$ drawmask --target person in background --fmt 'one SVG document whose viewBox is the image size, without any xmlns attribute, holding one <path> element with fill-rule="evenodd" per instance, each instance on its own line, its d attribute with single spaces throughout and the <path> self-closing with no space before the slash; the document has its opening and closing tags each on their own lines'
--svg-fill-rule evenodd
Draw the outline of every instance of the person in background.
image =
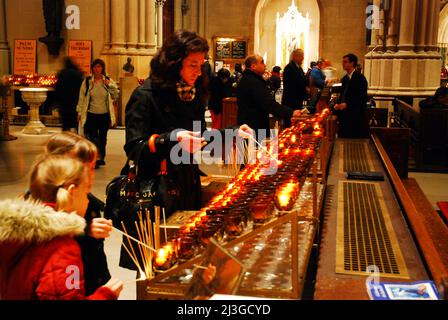
<svg viewBox="0 0 448 320">
<path fill-rule="evenodd" d="M 317 62 L 315 67 L 311 70 L 309 86 L 310 86 L 310 107 L 315 108 L 321 96 L 322 91 L 327 83 L 325 74 L 322 71 L 325 65 L 325 60 L 320 58 Z"/>
<path fill-rule="evenodd" d="M 215 73 L 212 68 L 209 59 L 210 59 L 208 55 L 207 56 L 203 65 L 202 66 L 202 100 L 204 108 L 204 110 L 207 108 L 210 102 L 210 97 L 211 93 L 210 90 L 210 86 L 212 81 L 215 77 Z"/>
<path fill-rule="evenodd" d="M 232 80 L 232 97 L 236 97 L 237 95 L 237 88 L 242 78 L 243 74 L 243 69 L 241 64 L 240 63 L 236 63 L 235 65 L 234 72 L 232 75 L 231 82 Z"/>
<path fill-rule="evenodd" d="M 78 113 L 78 119 L 84 129 L 85 136 L 97 146 L 99 152 L 98 159 L 96 163 L 96 168 L 105 165 L 107 138 L 108 130 L 116 125 L 116 120 L 114 102 L 118 100 L 119 96 L 118 88 L 116 83 L 106 75 L 106 69 L 105 62 L 100 59 L 96 59 L 92 64 L 92 72 L 93 76 L 86 78 L 82 84 L 79 95 L 79 100 L 77 109 Z"/>
<path fill-rule="evenodd" d="M 281 76 L 281 71 L 282 71 L 281 67 L 277 66 L 274 66 L 272 70 L 271 75 L 268 81 L 268 85 L 270 89 L 272 92 L 273 96 L 275 96 L 277 92 L 281 87 L 282 83 Z"/>
<path fill-rule="evenodd" d="M 83 233 L 85 226 L 85 221 L 83 217 L 88 207 L 88 192 L 90 184 L 89 169 L 81 162 L 72 158 L 57 156 L 43 156 L 37 160 L 31 171 L 30 182 L 30 200 L 19 199 L 0 202 L 0 279 L 0 298 L 8 300 L 80 300 L 84 299 L 99 300 L 113 300 L 117 299 L 123 287 L 122 281 L 112 280 L 102 286 L 91 295 L 87 297 L 84 286 L 84 270 L 80 248 L 74 237 Z"/>
<path fill-rule="evenodd" d="M 245 64 L 245 70 L 242 78 L 237 90 L 238 116 L 238 124 L 246 124 L 256 132 L 261 134 L 263 129 L 266 137 L 270 135 L 270 124 L 269 115 L 272 114 L 288 121 L 294 116 L 298 116 L 302 113 L 298 112 L 294 113 L 292 109 L 276 102 L 269 89 L 266 82 L 263 78 L 266 68 L 263 58 L 259 55 L 254 55 L 247 58 Z"/>
<path fill-rule="evenodd" d="M 62 122 L 62 131 L 71 131 L 78 132 L 77 108 L 80 88 L 83 81 L 83 74 L 75 63 L 69 56 L 64 59 L 64 67 L 57 75 L 57 81 L 55 89 L 56 97 Z"/>
<path fill-rule="evenodd" d="M 306 98 L 306 89 L 307 83 L 305 74 L 302 68 L 302 66 L 304 59 L 304 52 L 300 49 L 296 49 L 291 53 L 290 62 L 285 68 L 283 77 L 284 89 L 283 95 L 282 104 L 287 106 L 295 110 L 299 110 L 303 109 L 303 103 Z"/>
<path fill-rule="evenodd" d="M 233 79 L 232 79 L 234 83 L 239 84 L 243 75 L 243 69 L 241 64 L 240 63 L 236 63 L 235 65 L 234 72 L 232 76 Z"/>
<path fill-rule="evenodd" d="M 221 129 L 222 117 L 223 99 L 227 98 L 232 96 L 232 88 L 231 75 L 229 70 L 224 68 L 218 71 L 217 77 L 213 78 L 210 85 L 210 95 L 209 110 L 211 111 L 212 121 L 212 129 Z"/>
<path fill-rule="evenodd" d="M 368 133 L 366 121 L 366 113 L 368 97 L 368 83 L 366 78 L 360 73 L 356 69 L 358 62 L 357 56 L 353 54 L 348 54 L 343 57 L 343 68 L 347 73 L 342 80 L 342 92 L 339 103 L 335 105 L 334 109 L 339 121 L 339 138 L 363 138 L 368 137 Z"/>
<path fill-rule="evenodd" d="M 317 66 L 317 62 L 313 61 L 310 64 L 310 65 L 305 76 L 306 76 L 307 82 L 308 86 L 309 84 L 309 80 L 311 73 L 312 69 Z"/>
<path fill-rule="evenodd" d="M 448 88 L 446 87 L 440 87 L 435 93 L 435 95 L 426 99 L 422 101 L 421 101 L 419 105 L 421 109 L 448 109 Z"/>
<path fill-rule="evenodd" d="M 87 210 L 84 217 L 87 223 L 85 234 L 76 238 L 81 248 L 82 257 L 84 265 L 86 295 L 92 294 L 111 279 L 111 276 L 108 268 L 106 255 L 104 251 L 104 240 L 109 237 L 112 230 L 112 221 L 103 218 L 105 203 L 90 193 L 94 180 L 97 149 L 93 143 L 82 137 L 76 134 L 68 132 L 54 134 L 46 144 L 45 153 L 49 155 L 54 155 L 67 156 L 73 158 L 82 162 L 87 169 L 90 177 L 90 183 L 88 197 L 89 202 Z"/>
</svg>

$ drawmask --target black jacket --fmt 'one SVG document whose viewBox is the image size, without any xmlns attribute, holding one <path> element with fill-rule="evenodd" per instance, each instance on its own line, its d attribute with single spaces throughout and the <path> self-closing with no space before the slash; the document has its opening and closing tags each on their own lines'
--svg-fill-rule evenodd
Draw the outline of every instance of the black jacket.
<svg viewBox="0 0 448 320">
<path fill-rule="evenodd" d="M 202 92 L 199 84 L 195 99 L 191 102 L 184 102 L 178 96 L 177 92 L 164 89 L 153 88 L 149 79 L 143 85 L 134 91 L 126 107 L 126 143 L 124 148 L 128 157 L 139 164 L 139 176 L 145 179 L 151 179 L 156 178 L 160 170 L 161 162 L 167 158 L 168 173 L 177 184 L 181 192 L 178 210 L 195 210 L 200 209 L 201 201 L 201 195 L 199 169 L 196 164 L 186 164 L 174 165 L 170 159 L 171 149 L 179 142 L 176 140 L 170 141 L 170 137 L 178 130 L 200 131 L 204 132 L 206 128 L 205 119 L 205 109 L 201 101 Z M 149 140 L 153 134 L 161 135 L 156 141 L 156 153 L 151 153 L 149 149 Z M 136 152 L 142 147 L 140 159 L 135 159 Z M 192 127 L 195 121 L 197 128 Z M 168 216 L 174 212 L 167 212 Z"/>
<path fill-rule="evenodd" d="M 283 95 L 282 104 L 290 107 L 294 109 L 303 109 L 303 102 L 306 98 L 306 92 L 307 80 L 304 72 L 302 68 L 297 66 L 293 60 L 285 67 L 283 75 L 283 79 L 284 91 Z"/>
<path fill-rule="evenodd" d="M 351 80 L 347 74 L 342 80 L 342 92 L 339 103 L 347 103 L 347 109 L 334 112 L 338 117 L 340 126 L 339 131 L 339 136 L 342 138 L 363 138 L 368 137 L 368 132 L 366 116 L 366 106 L 368 99 L 368 83 L 365 77 L 357 71 L 354 71 Z"/>
<path fill-rule="evenodd" d="M 111 278 L 104 249 L 104 240 L 95 239 L 89 236 L 85 235 L 76 238 L 81 248 L 82 259 L 84 266 L 84 271 L 86 295 L 89 295 L 93 293 L 100 287 L 107 283 Z M 85 217 L 88 227 L 91 225 L 93 219 L 97 218 L 101 218 L 101 212 L 104 212 L 104 203 L 100 200 L 91 194 L 88 195 L 89 201 L 89 205 Z"/>
<path fill-rule="evenodd" d="M 238 113 L 238 124 L 241 125 L 246 124 L 256 131 L 262 129 L 267 130 L 268 134 L 270 129 L 269 114 L 271 114 L 289 120 L 293 114 L 293 110 L 276 102 L 263 78 L 250 70 L 245 70 L 243 76 L 237 89 Z"/>
<path fill-rule="evenodd" d="M 57 101 L 60 107 L 59 111 L 62 114 L 76 114 L 76 108 L 78 103 L 80 88 L 82 84 L 83 80 L 83 76 L 81 72 L 77 70 L 73 69 L 63 69 L 57 76 L 57 81 L 55 89 L 56 93 Z"/>
<path fill-rule="evenodd" d="M 210 82 L 210 94 L 209 109 L 216 114 L 222 114 L 222 103 L 223 99 L 227 98 L 232 96 L 232 82 L 230 78 L 225 84 L 219 77 L 214 77 Z"/>
</svg>

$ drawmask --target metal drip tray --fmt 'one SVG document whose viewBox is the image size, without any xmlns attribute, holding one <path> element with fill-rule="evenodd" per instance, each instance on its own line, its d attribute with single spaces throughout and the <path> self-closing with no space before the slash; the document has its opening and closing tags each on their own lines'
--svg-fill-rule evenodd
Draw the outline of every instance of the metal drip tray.
<svg viewBox="0 0 448 320">
<path fill-rule="evenodd" d="M 343 155 L 341 163 L 342 164 L 340 169 L 341 173 L 350 172 L 373 172 L 374 170 L 372 162 L 366 149 L 366 144 L 362 142 L 344 142 L 341 148 L 342 155 Z"/>
<path fill-rule="evenodd" d="M 370 266 L 377 266 L 382 277 L 409 278 L 408 272 L 392 224 L 389 213 L 385 204 L 382 192 L 377 183 L 339 182 L 339 197 L 338 210 L 336 272 L 344 274 L 366 275 L 366 269 Z"/>
</svg>

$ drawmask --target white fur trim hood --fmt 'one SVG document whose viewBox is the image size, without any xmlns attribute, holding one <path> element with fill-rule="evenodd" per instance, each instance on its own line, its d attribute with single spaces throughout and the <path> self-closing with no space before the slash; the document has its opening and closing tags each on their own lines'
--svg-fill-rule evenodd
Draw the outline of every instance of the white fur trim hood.
<svg viewBox="0 0 448 320">
<path fill-rule="evenodd" d="M 73 213 L 57 212 L 53 209 L 40 203 L 33 201 L 16 199 L 10 200 L 0 201 L 0 242 L 9 241 L 14 241 L 32 243 L 40 243 L 47 242 L 55 238 L 63 236 L 74 236 L 83 234 L 86 224 L 85 219 Z"/>
</svg>

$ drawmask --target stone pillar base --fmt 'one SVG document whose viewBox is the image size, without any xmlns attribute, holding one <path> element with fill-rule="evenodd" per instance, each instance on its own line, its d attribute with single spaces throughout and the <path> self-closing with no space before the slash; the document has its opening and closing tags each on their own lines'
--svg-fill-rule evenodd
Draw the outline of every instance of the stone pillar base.
<svg viewBox="0 0 448 320">
<path fill-rule="evenodd" d="M 416 53 L 412 51 L 399 51 L 395 53 L 376 53 L 366 55 L 365 68 L 365 75 L 369 83 L 369 94 L 379 96 L 396 97 L 394 96 L 420 97 L 431 96 L 440 85 L 441 55 L 434 52 L 422 52 Z"/>
<path fill-rule="evenodd" d="M 44 135 L 48 134 L 48 130 L 46 126 L 40 121 L 39 120 L 35 120 L 29 122 L 22 131 L 23 134 L 34 135 Z"/>
</svg>

